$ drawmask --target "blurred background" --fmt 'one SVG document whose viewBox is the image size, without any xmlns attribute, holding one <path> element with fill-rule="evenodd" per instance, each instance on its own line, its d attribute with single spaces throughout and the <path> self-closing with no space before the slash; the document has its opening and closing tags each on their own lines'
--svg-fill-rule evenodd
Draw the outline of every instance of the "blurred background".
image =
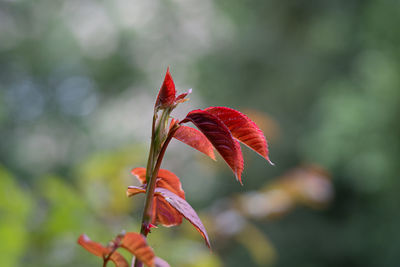
<svg viewBox="0 0 400 267">
<path fill-rule="evenodd" d="M 156 95 L 169 65 L 179 93 L 193 87 L 191 99 L 173 112 L 179 120 L 190 110 L 215 105 L 232 107 L 246 113 L 260 125 L 269 141 L 271 160 L 277 165 L 271 166 L 255 153 L 244 147 L 245 169 L 243 175 L 244 186 L 239 185 L 221 157 L 216 163 L 176 140 L 172 142 L 162 167 L 173 171 L 181 178 L 188 202 L 197 210 L 210 234 L 213 252 L 209 252 L 197 231 L 186 221 L 180 227 L 155 229 L 148 239 L 157 254 L 174 266 L 305 266 L 399 266 L 400 234 L 399 191 L 400 125 L 400 2 L 385 0 L 298 0 L 294 1 L 148 0 L 102 0 L 0 0 L 0 257 L 2 266 L 101 266 L 101 261 L 77 245 L 76 241 L 81 232 L 104 245 L 122 230 L 138 231 L 144 197 L 126 198 L 125 189 L 136 182 L 129 172 L 131 168 L 145 165 L 149 143 L 152 112 Z"/>
</svg>

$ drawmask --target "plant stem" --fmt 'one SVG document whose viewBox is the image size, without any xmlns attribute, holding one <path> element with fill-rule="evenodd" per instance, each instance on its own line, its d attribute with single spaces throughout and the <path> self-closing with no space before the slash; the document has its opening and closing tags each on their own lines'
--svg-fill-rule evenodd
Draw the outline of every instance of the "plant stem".
<svg viewBox="0 0 400 267">
<path fill-rule="evenodd" d="M 149 180 L 151 176 L 151 171 L 153 167 L 154 157 L 154 140 L 155 132 L 156 114 L 154 114 L 153 118 L 152 127 L 151 142 L 149 154 L 146 170 L 146 182 L 149 182 Z"/>
<path fill-rule="evenodd" d="M 171 140 L 177 128 L 173 128 L 169 133 L 168 136 L 163 145 L 160 152 L 155 166 L 147 188 L 145 206 L 143 214 L 142 225 L 141 233 L 145 236 L 147 236 L 147 228 L 149 223 L 151 223 L 152 212 L 152 208 L 154 193 L 156 185 L 157 175 L 161 166 L 162 161 L 167 148 L 169 143 Z"/>
<path fill-rule="evenodd" d="M 167 148 L 174 134 L 179 127 L 179 125 L 176 125 L 169 130 L 167 137 L 163 143 L 161 149 L 156 145 L 161 144 L 162 134 L 165 130 L 169 116 L 169 112 L 163 112 L 156 130 L 155 127 L 155 115 L 153 121 L 152 137 L 146 173 L 147 187 L 146 193 L 145 206 L 143 211 L 141 227 L 141 234 L 146 238 L 149 232 L 148 227 L 152 220 L 152 216 L 155 216 L 152 213 L 152 209 L 157 177 L 163 159 Z M 135 260 L 134 267 L 142 267 L 143 263 L 136 258 Z M 157 157 L 157 160 L 153 168 L 155 157 Z"/>
</svg>

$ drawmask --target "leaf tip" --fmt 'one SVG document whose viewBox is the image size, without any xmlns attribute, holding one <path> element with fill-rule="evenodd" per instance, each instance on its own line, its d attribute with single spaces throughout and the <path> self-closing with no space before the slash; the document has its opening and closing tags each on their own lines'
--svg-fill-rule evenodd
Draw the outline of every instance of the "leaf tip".
<svg viewBox="0 0 400 267">
<path fill-rule="evenodd" d="M 210 152 L 210 155 L 209 156 L 212 160 L 217 161 L 214 151 Z"/>
<path fill-rule="evenodd" d="M 79 244 L 84 243 L 90 241 L 89 237 L 85 234 L 81 234 L 78 239 L 77 242 Z"/>
<path fill-rule="evenodd" d="M 243 184 L 242 180 L 241 175 L 239 177 L 236 173 L 235 176 L 236 180 L 240 183 L 241 186 L 243 186 Z"/>
<path fill-rule="evenodd" d="M 270 165 L 275 166 L 275 162 L 274 164 L 270 159 L 268 155 L 267 155 L 263 157 L 266 159 L 264 160 L 268 160 L 267 161 Z"/>
</svg>

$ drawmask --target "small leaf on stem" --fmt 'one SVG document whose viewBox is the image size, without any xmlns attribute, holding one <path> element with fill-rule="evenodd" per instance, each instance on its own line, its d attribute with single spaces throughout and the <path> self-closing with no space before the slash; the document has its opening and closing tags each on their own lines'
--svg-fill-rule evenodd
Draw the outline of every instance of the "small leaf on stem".
<svg viewBox="0 0 400 267">
<path fill-rule="evenodd" d="M 146 190 L 142 187 L 133 186 L 129 186 L 126 193 L 128 197 L 130 197 L 137 194 L 142 193 L 146 193 Z"/>
<path fill-rule="evenodd" d="M 129 267 L 129 263 L 127 261 L 119 252 L 115 251 L 114 251 L 110 257 L 110 260 L 114 263 L 116 267 Z"/>
<path fill-rule="evenodd" d="M 99 257 L 101 257 L 105 256 L 111 252 L 111 248 L 105 247 L 99 243 L 91 240 L 90 239 L 86 234 L 82 234 L 79 238 L 78 240 L 78 244 L 80 245 L 88 251 L 93 254 Z"/>
<path fill-rule="evenodd" d="M 185 198 L 185 194 L 182 188 L 182 186 L 179 177 L 178 177 L 172 172 L 168 170 L 164 169 L 160 169 L 157 175 L 156 186 L 157 187 L 162 187 L 167 189 L 173 192 L 183 198 Z M 138 180 L 142 185 L 146 185 L 146 169 L 142 167 L 138 167 L 131 170 L 131 174 L 133 174 Z M 127 187 L 138 191 L 142 189 L 142 187 L 141 187 L 129 186 L 131 187 Z"/>
<path fill-rule="evenodd" d="M 162 197 L 158 195 L 156 195 L 153 204 L 153 214 L 156 214 L 153 217 L 152 223 L 156 224 L 160 224 L 166 227 L 170 227 L 174 226 L 179 225 L 182 223 L 182 215 L 178 212 Z"/>
<path fill-rule="evenodd" d="M 90 240 L 89 237 L 84 234 L 83 234 L 79 237 L 78 241 L 78 245 L 79 244 L 88 251 L 93 254 L 99 257 L 103 258 L 104 261 L 108 261 L 106 260 L 108 256 L 111 257 L 108 259 L 112 261 L 113 261 L 116 267 L 129 267 L 129 265 L 125 258 L 119 253 L 116 251 L 112 251 L 114 250 L 110 247 L 105 247 L 100 244 L 100 243 Z M 108 254 L 112 253 L 111 256 Z"/>
<path fill-rule="evenodd" d="M 167 227 L 178 225 L 182 223 L 182 215 L 173 208 L 165 199 L 158 195 L 154 196 L 152 211 L 153 209 L 153 217 L 151 222 L 154 224 L 160 224 Z M 165 169 L 161 169 L 158 173 L 156 183 L 156 187 L 160 188 L 164 188 L 169 190 L 180 197 L 184 199 L 185 198 L 185 194 L 182 188 L 180 180 L 175 174 Z M 127 194 L 129 197 L 135 195 L 139 193 L 145 193 L 146 181 L 146 168 L 139 167 L 134 169 L 130 172 L 139 180 L 139 182 L 143 184 L 142 187 L 132 186 L 128 186 Z"/>
<path fill-rule="evenodd" d="M 156 188 L 155 193 L 160 195 L 165 198 L 166 201 L 173 207 L 193 225 L 200 233 L 203 237 L 205 241 L 207 246 L 210 247 L 210 244 L 208 236 L 204 226 L 201 221 L 194 209 L 192 208 L 188 202 L 182 198 L 181 198 L 175 194 L 168 190 L 163 188 Z"/>
<path fill-rule="evenodd" d="M 185 93 L 183 93 L 177 96 L 175 100 L 175 102 L 176 104 L 185 102 L 189 100 L 189 99 L 185 97 L 188 96 L 190 93 L 191 95 L 192 89 L 190 89 Z"/>
<path fill-rule="evenodd" d="M 126 249 L 147 266 L 154 266 L 155 255 L 151 247 L 147 244 L 146 240 L 141 234 L 137 233 L 129 232 L 130 233 L 126 233 L 122 240 L 121 245 L 121 247 Z"/>
</svg>

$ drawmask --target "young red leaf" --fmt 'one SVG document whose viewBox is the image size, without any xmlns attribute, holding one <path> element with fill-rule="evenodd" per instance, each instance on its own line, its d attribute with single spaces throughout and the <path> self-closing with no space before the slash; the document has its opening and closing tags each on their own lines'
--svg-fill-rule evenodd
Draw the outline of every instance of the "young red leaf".
<svg viewBox="0 0 400 267">
<path fill-rule="evenodd" d="M 162 187 L 167 189 L 173 192 L 183 198 L 185 198 L 185 194 L 182 188 L 182 186 L 179 178 L 172 172 L 165 169 L 160 169 L 157 175 L 158 179 L 156 183 L 156 187 Z"/>
<path fill-rule="evenodd" d="M 142 187 L 133 186 L 129 186 L 126 193 L 128 197 L 130 197 L 137 194 L 142 193 L 146 193 L 146 190 Z"/>
<path fill-rule="evenodd" d="M 263 133 L 256 124 L 245 115 L 240 112 L 230 108 L 224 107 L 210 107 L 204 110 L 208 112 L 219 118 L 229 129 L 232 135 L 237 139 L 255 151 L 267 160 L 271 164 L 273 165 L 268 156 L 268 145 Z"/>
<path fill-rule="evenodd" d="M 175 102 L 175 97 L 176 93 L 175 86 L 173 80 L 168 67 L 165 77 L 164 81 L 161 87 L 155 104 L 155 108 L 165 108 L 173 106 Z"/>
<path fill-rule="evenodd" d="M 135 176 L 139 181 L 142 184 L 146 184 L 146 168 L 142 167 L 139 167 L 135 168 L 131 170 L 131 174 Z"/>
<path fill-rule="evenodd" d="M 188 202 L 170 191 L 166 189 L 162 188 L 156 188 L 155 192 L 165 198 L 166 201 L 173 207 L 183 216 L 198 230 L 205 240 L 207 246 L 210 247 L 210 244 L 208 236 L 204 226 L 201 221 L 194 209 L 192 208 Z"/>
<path fill-rule="evenodd" d="M 212 144 L 210 142 L 205 135 L 201 132 L 193 128 L 181 125 L 178 129 L 174 134 L 174 138 L 194 148 L 208 156 L 214 160 L 215 160 L 215 156 Z"/>
<path fill-rule="evenodd" d="M 175 100 L 175 103 L 182 103 L 188 101 L 186 100 L 190 100 L 189 99 L 185 97 L 188 96 L 190 93 L 191 95 L 192 89 L 190 89 L 185 93 L 183 93 L 177 96 Z"/>
<path fill-rule="evenodd" d="M 160 224 L 167 227 L 178 225 L 182 223 L 182 216 L 167 202 L 160 195 L 155 195 L 153 202 L 153 213 L 154 215 L 152 219 L 152 223 L 157 225 Z M 127 196 L 129 197 L 137 194 L 147 192 L 143 188 L 134 186 L 129 186 L 127 190 Z M 166 186 L 166 188 L 171 188 L 170 186 Z"/>
<path fill-rule="evenodd" d="M 163 188 L 167 189 L 176 194 L 182 198 L 185 199 L 185 193 L 183 190 L 180 182 L 179 179 L 173 174 L 174 176 L 169 176 L 170 179 L 165 179 L 166 178 L 159 177 L 156 183 L 156 187 Z M 175 176 L 177 178 L 175 179 L 171 179 Z"/>
<path fill-rule="evenodd" d="M 220 119 L 212 114 L 202 110 L 195 110 L 191 111 L 181 123 L 191 121 L 204 134 L 213 145 L 230 167 L 233 171 L 237 179 L 237 180 L 241 182 L 241 174 L 243 170 L 243 159 L 241 151 L 240 146 L 237 141 L 233 139 L 232 135 L 227 127 Z"/>
<path fill-rule="evenodd" d="M 99 243 L 91 240 L 90 239 L 87 235 L 83 234 L 79 237 L 78 242 L 79 246 L 80 245 L 88 251 L 93 254 L 99 257 L 103 257 L 102 258 L 111 252 L 111 248 L 105 247 Z"/>
<path fill-rule="evenodd" d="M 129 263 L 127 261 L 119 252 L 115 251 L 111 254 L 110 259 L 113 263 L 114 261 L 115 266 L 118 267 L 129 267 Z"/>
<path fill-rule="evenodd" d="M 182 216 L 167 202 L 163 198 L 159 196 L 155 196 L 154 204 L 153 208 L 156 216 L 153 217 L 152 223 L 157 224 L 161 224 L 167 227 L 178 225 L 182 223 Z M 182 188 L 181 183 L 178 177 L 173 173 L 164 169 L 160 169 L 158 175 L 156 183 L 156 188 L 164 188 L 174 193 L 184 199 L 185 199 L 185 194 Z"/>
<path fill-rule="evenodd" d="M 154 215 L 152 221 L 153 224 L 160 224 L 168 227 L 181 224 L 182 222 L 182 216 L 167 202 L 163 198 L 158 195 L 155 195 L 153 201 L 153 213 Z M 179 178 L 173 173 L 165 169 L 161 169 L 158 173 L 156 184 L 156 187 L 164 188 L 169 190 L 180 197 L 184 199 L 185 198 L 185 194 L 182 188 Z M 146 169 L 141 167 L 137 168 L 134 168 L 131 172 L 142 184 L 146 182 Z M 143 187 L 129 186 L 126 194 L 130 197 L 139 193 L 145 193 L 145 189 Z"/>
<path fill-rule="evenodd" d="M 83 234 L 78 238 L 78 243 L 88 251 L 93 254 L 99 257 L 103 258 L 103 261 L 112 251 L 110 258 L 109 259 L 114 262 L 116 267 L 129 267 L 128 263 L 122 255 L 116 251 L 114 251 L 113 253 L 112 248 L 103 246 L 99 243 L 91 240 L 84 234 Z"/>
<path fill-rule="evenodd" d="M 121 242 L 121 247 L 125 248 L 127 250 L 131 253 L 147 266 L 154 266 L 155 255 L 151 247 L 147 245 L 146 239 L 140 234 L 131 232 L 125 234 Z"/>
<path fill-rule="evenodd" d="M 173 192 L 183 198 L 185 198 L 185 194 L 182 188 L 182 186 L 179 177 L 178 177 L 172 172 L 168 170 L 164 169 L 160 169 L 157 176 L 156 187 L 162 187 L 167 189 Z M 138 167 L 131 170 L 131 174 L 132 174 L 138 179 L 141 184 L 146 184 L 146 168 L 140 167 Z M 140 187 L 134 187 L 132 186 L 128 188 L 131 188 L 139 190 L 140 190 Z"/>
<path fill-rule="evenodd" d="M 172 227 L 170 226 L 180 225 L 182 222 L 182 215 L 173 208 L 162 196 L 158 195 L 156 195 L 154 200 L 153 203 L 153 214 L 155 214 L 155 216 L 153 216 L 152 223 L 157 225 L 160 224 L 166 227 Z"/>
</svg>

